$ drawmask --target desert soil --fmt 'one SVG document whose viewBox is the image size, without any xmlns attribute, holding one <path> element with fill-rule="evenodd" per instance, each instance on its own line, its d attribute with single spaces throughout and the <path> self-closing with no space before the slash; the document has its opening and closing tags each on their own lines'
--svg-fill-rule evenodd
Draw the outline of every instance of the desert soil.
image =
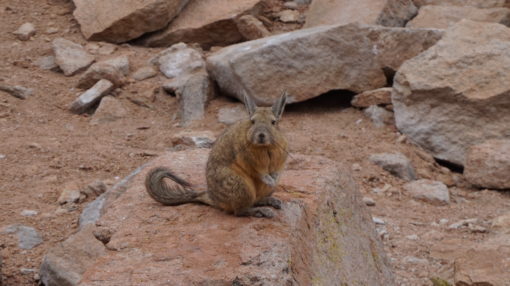
<svg viewBox="0 0 510 286">
<path fill-rule="evenodd" d="M 79 76 L 67 77 L 60 73 L 42 70 L 35 65 L 37 59 L 51 54 L 51 40 L 61 37 L 86 45 L 72 14 L 72 2 L 62 0 L 0 0 L 0 82 L 34 88 L 34 95 L 23 101 L 0 91 L 0 172 L 0 229 L 13 223 L 35 227 L 45 242 L 31 250 L 18 249 L 15 235 L 0 233 L 0 254 L 3 259 L 2 274 L 5 285 L 36 285 L 37 269 L 46 250 L 76 232 L 79 214 L 90 198 L 73 210 L 60 213 L 57 199 L 64 189 L 80 189 L 99 179 L 111 185 L 154 156 L 171 148 L 174 134 L 185 129 L 178 127 L 175 117 L 177 106 L 176 98 L 160 92 L 159 87 L 164 80 L 162 76 L 139 82 L 132 82 L 114 93 L 130 115 L 114 122 L 95 125 L 90 124 L 92 114 L 76 115 L 68 112 L 68 106 L 80 92 L 75 86 Z M 483 240 L 487 233 L 465 230 L 448 230 L 447 225 L 465 218 L 478 218 L 490 232 L 489 221 L 510 207 L 510 193 L 474 190 L 463 184 L 461 177 L 430 160 L 422 150 L 402 139 L 393 125 L 377 129 L 361 111 L 350 106 L 349 102 L 352 95 L 345 92 L 334 92 L 311 101 L 288 106 L 281 126 L 289 138 L 291 153 L 322 155 L 350 166 L 364 196 L 373 198 L 376 204 L 370 208 L 372 214 L 384 220 L 382 236 L 400 285 L 431 285 L 429 277 L 452 278 L 452 261 L 437 259 L 431 256 L 433 248 L 444 241 L 455 239 L 470 242 Z M 447 206 L 435 206 L 412 200 L 402 188 L 404 182 L 370 163 L 368 158 L 371 154 L 400 151 L 410 158 L 421 177 L 458 183 L 450 189 L 452 203 Z M 207 130 L 219 134 L 225 126 L 217 121 L 217 113 L 220 108 L 240 105 L 236 101 L 220 96 L 210 102 L 205 120 L 195 123 L 187 129 L 198 131 Z M 114 54 L 129 54 L 132 71 L 141 66 L 159 50 L 123 45 Z M 21 42 L 11 33 L 26 21 L 36 25 L 37 33 L 30 41 Z M 38 214 L 32 217 L 21 216 L 22 210 L 36 210 Z M 132 103 L 134 99 L 146 103 L 147 107 Z M 50 34 L 46 32 L 50 28 L 57 28 L 58 32 Z M 381 193 L 373 193 L 374 188 L 387 189 Z"/>
</svg>

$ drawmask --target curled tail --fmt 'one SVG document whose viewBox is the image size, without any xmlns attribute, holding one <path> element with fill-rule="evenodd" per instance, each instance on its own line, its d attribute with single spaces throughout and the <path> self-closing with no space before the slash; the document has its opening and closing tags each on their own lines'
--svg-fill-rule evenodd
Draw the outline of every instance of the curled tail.
<svg viewBox="0 0 510 286">
<path fill-rule="evenodd" d="M 178 205 L 188 203 L 201 203 L 209 205 L 212 205 L 212 203 L 207 192 L 208 191 L 198 192 L 192 188 L 191 184 L 172 173 L 168 168 L 162 167 L 158 167 L 149 171 L 146 177 L 145 182 L 146 192 L 155 200 L 165 205 Z M 174 185 L 169 185 L 162 179 L 167 178 L 173 181 Z"/>
</svg>

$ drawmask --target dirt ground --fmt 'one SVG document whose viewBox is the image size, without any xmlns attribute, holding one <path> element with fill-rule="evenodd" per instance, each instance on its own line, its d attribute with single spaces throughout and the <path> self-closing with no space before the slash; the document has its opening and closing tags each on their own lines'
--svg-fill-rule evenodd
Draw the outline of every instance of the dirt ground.
<svg viewBox="0 0 510 286">
<path fill-rule="evenodd" d="M 80 92 L 75 86 L 80 75 L 67 77 L 60 73 L 42 70 L 35 65 L 37 59 L 51 54 L 51 40 L 61 37 L 86 45 L 71 14 L 73 7 L 70 0 L 0 0 L 0 82 L 34 88 L 34 95 L 23 101 L 0 91 L 0 228 L 14 224 L 22 224 L 36 228 L 45 242 L 31 250 L 17 249 L 17 238 L 10 234 L 0 234 L 0 254 L 3 259 L 2 274 L 5 285 L 35 285 L 38 267 L 45 251 L 77 230 L 77 219 L 84 205 L 94 198 L 89 198 L 75 209 L 68 212 L 60 212 L 57 199 L 64 189 L 80 189 L 97 180 L 101 180 L 111 185 L 154 156 L 170 148 L 173 135 L 182 130 L 175 119 L 177 104 L 175 98 L 157 91 L 164 80 L 162 76 L 139 82 L 132 82 L 115 93 L 129 115 L 115 122 L 91 125 L 91 114 L 75 115 L 68 111 L 68 106 Z M 350 106 L 351 95 L 345 92 L 334 92 L 311 101 L 289 106 L 282 123 L 290 143 L 291 153 L 323 155 L 350 166 L 364 196 L 373 198 L 376 204 L 370 208 L 373 215 L 383 219 L 387 233 L 382 232 L 384 243 L 395 270 L 399 285 L 431 285 L 429 278 L 438 276 L 451 280 L 453 268 L 451 261 L 434 258 L 431 254 L 433 248 L 444 241 L 454 239 L 469 242 L 484 240 L 488 233 L 446 229 L 447 225 L 465 218 L 478 218 L 490 233 L 489 221 L 510 207 L 510 193 L 470 189 L 464 184 L 460 175 L 438 165 L 417 147 L 399 139 L 400 135 L 392 125 L 377 129 L 361 111 Z M 420 177 L 442 180 L 450 185 L 451 203 L 447 206 L 435 206 L 412 200 L 402 189 L 403 182 L 368 161 L 370 154 L 400 151 L 411 159 Z M 220 95 L 208 105 L 206 119 L 188 128 L 194 130 L 209 130 L 218 135 L 225 126 L 217 121 L 217 113 L 220 108 L 240 104 Z M 114 54 L 129 54 L 132 72 L 160 50 L 122 45 Z M 22 42 L 10 33 L 27 21 L 36 25 L 37 33 L 30 41 Z M 39 214 L 31 217 L 21 216 L 22 210 L 35 210 Z M 132 99 L 145 102 L 150 108 L 134 104 Z M 378 194 L 373 192 L 374 187 L 387 190 Z M 58 28 L 57 33 L 47 33 L 48 28 Z"/>
</svg>

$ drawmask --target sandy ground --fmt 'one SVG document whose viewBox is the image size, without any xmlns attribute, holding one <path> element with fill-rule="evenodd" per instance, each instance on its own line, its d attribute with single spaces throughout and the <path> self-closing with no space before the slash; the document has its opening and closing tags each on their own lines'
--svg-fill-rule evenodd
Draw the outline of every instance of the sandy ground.
<svg viewBox="0 0 510 286">
<path fill-rule="evenodd" d="M 81 91 L 74 87 L 80 76 L 66 77 L 59 73 L 41 70 L 35 64 L 36 59 L 51 54 L 51 40 L 60 36 L 86 45 L 71 14 L 73 7 L 69 0 L 0 0 L 0 82 L 34 88 L 34 96 L 23 101 L 0 91 L 0 154 L 6 155 L 0 161 L 0 229 L 11 224 L 22 224 L 36 228 L 45 242 L 31 250 L 18 250 L 16 236 L 0 233 L 0 254 L 3 258 L 2 274 L 6 285 L 35 285 L 34 273 L 26 269 L 34 269 L 36 273 L 44 252 L 76 231 L 78 216 L 84 205 L 94 198 L 89 198 L 74 210 L 67 212 L 58 212 L 57 198 L 64 189 L 80 189 L 97 180 L 112 184 L 159 153 L 169 149 L 175 133 L 185 129 L 178 127 L 174 115 L 177 109 L 176 98 L 160 93 L 158 88 L 164 80 L 161 76 L 140 82 L 132 82 L 115 94 L 130 115 L 114 122 L 91 126 L 91 115 L 73 115 L 66 108 Z M 377 128 L 360 111 L 349 106 L 350 94 L 338 91 L 304 103 L 289 106 L 281 125 L 289 138 L 291 153 L 323 155 L 353 167 L 353 174 L 360 186 L 361 193 L 376 200 L 376 205 L 370 208 L 374 216 L 384 219 L 387 233 L 383 235 L 386 248 L 391 259 L 400 285 L 430 285 L 428 277 L 452 278 L 452 262 L 431 257 L 432 248 L 446 240 L 481 241 L 488 234 L 461 230 L 447 230 L 447 225 L 462 219 L 475 217 L 487 223 L 510 206 L 510 193 L 476 190 L 465 187 L 459 176 L 438 165 L 415 146 L 405 141 L 398 143 L 399 134 L 393 126 Z M 435 206 L 412 200 L 402 189 L 403 182 L 368 161 L 368 156 L 375 153 L 401 151 L 411 159 L 420 176 L 459 184 L 450 188 L 452 203 L 447 206 Z M 219 96 L 208 105 L 206 119 L 188 128 L 194 130 L 208 130 L 218 135 L 225 126 L 216 120 L 219 108 L 240 104 L 232 100 Z M 132 71 L 141 66 L 159 50 L 122 45 L 114 54 L 129 54 Z M 20 42 L 10 33 L 26 22 L 32 22 L 37 28 L 37 35 L 27 42 Z M 21 216 L 22 210 L 36 210 L 38 214 L 32 217 Z M 133 98 L 148 104 L 151 109 L 131 103 Z M 377 195 L 371 190 L 387 186 L 387 191 Z M 48 34 L 47 28 L 58 28 L 58 33 Z M 449 223 L 438 224 L 441 219 L 447 219 Z"/>
</svg>

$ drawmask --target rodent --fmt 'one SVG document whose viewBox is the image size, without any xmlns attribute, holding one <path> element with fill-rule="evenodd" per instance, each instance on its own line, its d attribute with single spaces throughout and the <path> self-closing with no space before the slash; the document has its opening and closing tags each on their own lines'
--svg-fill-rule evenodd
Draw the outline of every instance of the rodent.
<svg viewBox="0 0 510 286">
<path fill-rule="evenodd" d="M 269 207 L 281 209 L 281 201 L 271 196 L 277 184 L 279 178 L 284 168 L 288 153 L 288 144 L 278 125 L 282 116 L 287 100 L 286 92 L 270 107 L 258 107 L 248 95 L 244 94 L 244 101 L 250 118 L 238 122 L 228 128 L 217 138 L 210 152 L 206 167 L 207 191 L 201 191 L 195 190 L 192 185 L 179 177 L 166 167 L 157 167 L 149 171 L 145 180 L 146 190 L 153 199 L 165 205 L 178 205 L 188 203 L 199 203 L 206 204 L 237 216 L 273 217 L 274 213 Z M 174 182 L 171 186 L 164 181 L 165 177 Z"/>
</svg>

